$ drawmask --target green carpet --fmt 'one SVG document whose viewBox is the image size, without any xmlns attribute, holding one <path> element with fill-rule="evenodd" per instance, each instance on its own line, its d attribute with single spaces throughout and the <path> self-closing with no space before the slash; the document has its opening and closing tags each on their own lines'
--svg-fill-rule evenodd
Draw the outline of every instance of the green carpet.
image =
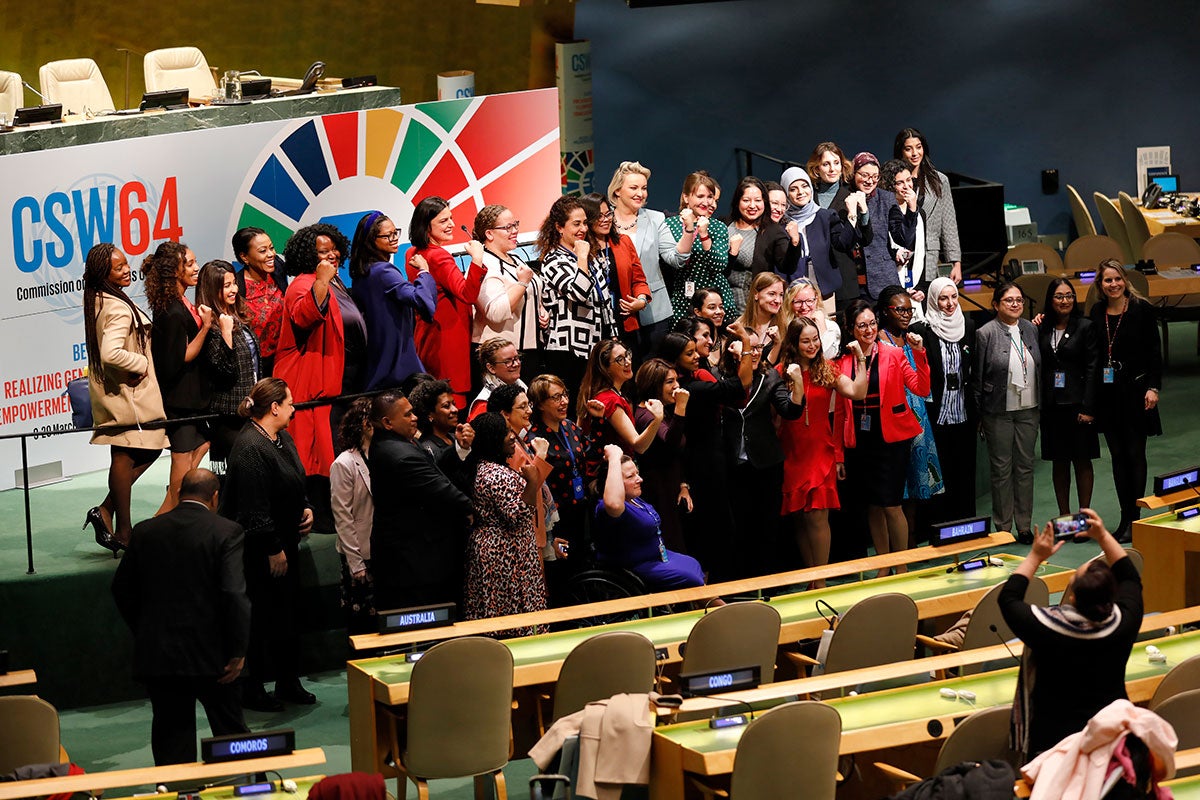
<svg viewBox="0 0 1200 800">
<path fill-rule="evenodd" d="M 13 647 L 5 642 L 38 640 L 37 632 L 67 628 L 75 645 L 70 653 L 12 653 L 12 668 L 32 667 L 59 683 L 81 685 L 101 681 L 122 685 L 130 697 L 140 692 L 128 679 L 128 635 L 108 600 L 107 588 L 115 562 L 78 529 L 87 508 L 99 501 L 104 492 L 105 473 L 93 473 L 31 491 L 36 575 L 26 575 L 23 498 L 19 489 L 0 493 L 0 607 L 7 609 L 0 622 L 0 647 Z M 149 765 L 150 712 L 146 701 L 132 701 L 63 711 L 61 721 L 64 743 L 74 760 L 90 772 Z M 1200 416 L 1194 398 L 1200 397 L 1200 364 L 1191 341 L 1190 326 L 1176 325 L 1172 345 L 1172 361 L 1161 399 L 1165 436 L 1151 439 L 1148 450 L 1151 474 L 1200 462 L 1200 440 L 1192 433 Z M 311 672 L 306 684 L 320 699 L 316 707 L 290 708 L 278 716 L 247 712 L 252 729 L 292 726 L 298 730 L 298 747 L 322 746 L 329 760 L 323 769 L 298 769 L 297 774 L 335 773 L 349 770 L 348 719 L 344 670 Z M 341 657 L 345 642 L 337 628 L 337 561 L 331 536 L 313 535 L 302 560 L 307 591 L 303 612 L 315 631 L 304 644 L 314 670 Z M 152 515 L 161 501 L 166 478 L 165 459 L 152 468 L 134 489 L 133 514 L 138 519 Z M 1102 457 L 1095 465 L 1097 479 L 1093 505 L 1110 524 L 1116 525 L 1117 505 L 1112 491 L 1111 466 L 1103 446 Z M 1037 462 L 1034 519 L 1045 519 L 1057 513 L 1048 464 Z M 522 796 L 534 766 L 527 760 L 519 760 L 506 769 L 510 796 Z M 467 800 L 472 794 L 470 780 L 434 782 L 433 795 L 443 800 Z M 1098 552 L 1094 544 L 1066 545 L 1054 561 L 1075 566 Z M 89 620 L 101 609 L 104 623 L 87 630 L 71 630 L 71 609 L 90 607 Z M 66 709 L 87 692 L 59 689 L 54 700 Z M 991 510 L 986 488 L 986 462 L 981 449 L 981 515 Z M 60 585 L 65 596 L 40 609 L 29 598 L 56 593 Z M 1020 553 L 1025 549 L 1015 545 L 1007 550 Z"/>
</svg>

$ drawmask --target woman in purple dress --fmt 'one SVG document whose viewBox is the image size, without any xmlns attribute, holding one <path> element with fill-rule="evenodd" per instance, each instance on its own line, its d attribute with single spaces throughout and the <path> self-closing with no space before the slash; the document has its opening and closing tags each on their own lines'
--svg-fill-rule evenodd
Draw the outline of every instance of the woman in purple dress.
<svg viewBox="0 0 1200 800">
<path fill-rule="evenodd" d="M 653 506 L 641 499 L 641 477 L 632 459 L 624 454 L 619 446 L 607 444 L 597 480 L 603 495 L 595 510 L 594 536 L 598 563 L 630 569 L 654 591 L 705 585 L 700 563 L 692 557 L 667 550 L 663 542 L 660 517 Z"/>
</svg>

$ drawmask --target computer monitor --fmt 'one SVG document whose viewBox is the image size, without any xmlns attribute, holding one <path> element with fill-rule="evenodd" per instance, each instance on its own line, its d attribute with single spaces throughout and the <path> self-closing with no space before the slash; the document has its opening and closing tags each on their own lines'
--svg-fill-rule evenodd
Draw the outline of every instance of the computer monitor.
<svg viewBox="0 0 1200 800">
<path fill-rule="evenodd" d="M 1041 274 L 1045 273 L 1044 262 L 1040 259 L 1026 259 L 1020 261 L 1021 275 Z"/>
<path fill-rule="evenodd" d="M 1164 193 L 1174 193 L 1179 191 L 1179 176 L 1175 174 L 1167 174 L 1169 175 L 1151 176 L 1150 180 L 1159 185 Z"/>
<path fill-rule="evenodd" d="M 49 122 L 62 122 L 62 103 L 58 104 L 49 104 L 32 107 L 22 107 L 15 110 L 13 121 L 13 126 L 24 126 L 36 123 Z"/>
<path fill-rule="evenodd" d="M 189 108 L 189 90 L 185 88 L 175 88 L 171 89 L 144 93 L 140 105 L 140 109 L 161 108 L 169 110 Z"/>
</svg>

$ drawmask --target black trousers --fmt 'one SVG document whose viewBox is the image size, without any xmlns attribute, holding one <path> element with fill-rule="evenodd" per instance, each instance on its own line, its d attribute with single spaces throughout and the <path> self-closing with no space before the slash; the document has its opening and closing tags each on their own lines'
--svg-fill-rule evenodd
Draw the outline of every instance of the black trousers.
<svg viewBox="0 0 1200 800">
<path fill-rule="evenodd" d="M 270 575 L 268 556 L 264 553 L 247 551 L 246 560 L 247 595 L 251 603 L 251 627 L 245 674 L 249 679 L 262 683 L 269 680 L 288 682 L 299 676 L 298 657 L 299 571 L 298 542 L 287 542 L 284 547 L 288 565 L 286 575 L 277 578 Z"/>
<path fill-rule="evenodd" d="M 196 701 L 200 702 L 204 707 L 208 722 L 214 736 L 249 732 L 243 717 L 239 683 L 219 684 L 215 677 L 165 677 L 148 679 L 146 683 L 152 706 L 152 752 L 156 766 L 181 763 L 191 763 L 197 761 L 197 736 Z"/>
<path fill-rule="evenodd" d="M 1141 516 L 1136 501 L 1145 494 L 1148 469 L 1146 455 L 1146 433 L 1115 424 L 1104 432 L 1105 440 L 1111 456 L 1114 484 L 1121 512 L 1119 530 L 1123 531 Z"/>
</svg>

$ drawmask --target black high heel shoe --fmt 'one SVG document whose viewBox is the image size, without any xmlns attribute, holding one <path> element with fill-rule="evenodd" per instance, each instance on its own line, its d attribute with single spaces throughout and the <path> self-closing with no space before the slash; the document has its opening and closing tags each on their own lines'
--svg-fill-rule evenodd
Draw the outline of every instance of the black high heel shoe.
<svg viewBox="0 0 1200 800">
<path fill-rule="evenodd" d="M 118 553 L 126 548 L 106 529 L 99 507 L 93 507 L 87 512 L 82 529 L 86 529 L 89 524 L 93 527 L 96 544 L 111 551 L 114 559 L 118 558 Z"/>
</svg>

